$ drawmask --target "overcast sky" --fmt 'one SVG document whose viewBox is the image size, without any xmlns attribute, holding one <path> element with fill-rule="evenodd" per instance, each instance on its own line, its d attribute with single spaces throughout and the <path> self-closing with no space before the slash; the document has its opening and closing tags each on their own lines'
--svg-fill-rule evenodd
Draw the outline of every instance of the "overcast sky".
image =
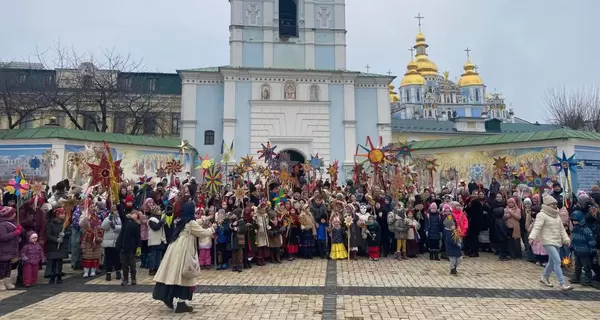
<svg viewBox="0 0 600 320">
<path fill-rule="evenodd" d="M 459 76 L 466 58 L 465 47 L 471 48 L 471 60 L 479 67 L 479 71 L 490 92 L 495 89 L 503 94 L 518 116 L 534 121 L 545 119 L 543 99 L 546 89 L 564 85 L 572 89 L 599 85 L 600 29 L 600 0 L 561 1 L 557 0 L 485 0 L 410 0 L 347 0 L 348 58 L 348 69 L 364 71 L 367 64 L 371 66 L 371 72 L 384 73 L 390 71 L 401 79 L 410 57 L 409 48 L 413 46 L 418 28 L 415 17 L 419 12 L 423 17 L 423 32 L 427 39 L 429 56 L 438 66 L 440 72 L 449 71 L 451 80 Z M 229 2 L 225 0 L 114 0 L 92 1 L 70 0 L 5 0 L 2 5 L 3 17 L 0 22 L 0 61 L 27 61 L 36 48 L 47 49 L 57 40 L 64 46 L 71 46 L 79 52 L 98 52 L 103 48 L 111 48 L 142 61 L 149 71 L 173 72 L 178 69 L 228 64 L 228 46 Z"/>
</svg>

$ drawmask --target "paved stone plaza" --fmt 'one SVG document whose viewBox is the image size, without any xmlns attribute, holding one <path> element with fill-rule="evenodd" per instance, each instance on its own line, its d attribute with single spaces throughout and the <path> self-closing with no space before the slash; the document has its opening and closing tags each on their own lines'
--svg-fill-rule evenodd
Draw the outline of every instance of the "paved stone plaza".
<svg viewBox="0 0 600 320">
<path fill-rule="evenodd" d="M 388 258 L 374 263 L 366 260 L 353 261 L 299 260 L 278 265 L 252 268 L 241 273 L 226 271 L 205 271 L 199 282 L 193 304 L 195 313 L 184 315 L 175 314 L 151 298 L 152 280 L 144 269 L 139 275 L 138 286 L 121 287 L 117 281 L 105 282 L 103 276 L 92 279 L 84 279 L 68 270 L 69 275 L 61 285 L 41 284 L 28 290 L 0 292 L 0 319 L 120 319 L 229 319 L 312 320 L 329 319 L 352 320 L 389 319 L 547 319 L 600 319 L 600 290 L 575 285 L 573 292 L 561 292 L 555 288 L 542 287 L 538 281 L 542 268 L 523 261 L 500 262 L 492 255 L 486 254 L 479 258 L 465 258 L 456 277 L 448 275 L 447 261 L 435 262 L 421 257 L 400 262 Z"/>
</svg>

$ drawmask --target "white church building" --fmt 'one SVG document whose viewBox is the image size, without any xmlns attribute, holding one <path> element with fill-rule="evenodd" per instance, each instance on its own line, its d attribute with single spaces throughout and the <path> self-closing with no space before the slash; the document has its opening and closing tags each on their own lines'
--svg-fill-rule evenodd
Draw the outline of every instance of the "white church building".
<svg viewBox="0 0 600 320">
<path fill-rule="evenodd" d="M 383 136 L 383 143 L 391 142 L 391 117 L 388 85 L 395 77 L 346 70 L 346 37 L 345 0 L 230 0 L 230 65 L 177 71 L 182 79 L 182 113 L 181 138 L 188 141 L 202 156 L 219 157 L 223 140 L 228 146 L 233 141 L 236 161 L 247 154 L 256 156 L 262 142 L 277 145 L 276 152 L 287 151 L 294 161 L 304 161 L 316 154 L 328 164 L 337 159 L 348 173 L 352 166 L 357 143 L 364 144 L 368 135 L 375 141 L 378 136 Z M 339 181 L 345 177 L 343 169 Z"/>
</svg>

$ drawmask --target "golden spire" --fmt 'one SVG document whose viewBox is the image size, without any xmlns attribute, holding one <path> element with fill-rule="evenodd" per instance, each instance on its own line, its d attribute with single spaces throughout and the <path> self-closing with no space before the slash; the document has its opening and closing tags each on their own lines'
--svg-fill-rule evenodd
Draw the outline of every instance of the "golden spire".
<svg viewBox="0 0 600 320">
<path fill-rule="evenodd" d="M 390 102 L 396 102 L 400 101 L 400 99 L 397 93 L 394 91 L 395 87 L 392 83 L 390 83 L 388 89 L 389 87 L 389 96 Z"/>
<path fill-rule="evenodd" d="M 458 82 L 458 84 L 460 87 L 476 85 L 483 85 L 483 82 L 476 70 L 476 66 L 470 61 L 470 51 L 471 51 L 468 47 L 464 50 L 467 54 L 467 60 L 463 67 L 464 72 Z"/>
<path fill-rule="evenodd" d="M 410 47 L 409 51 L 411 51 L 411 60 L 407 66 L 407 70 L 402 80 L 400 85 L 401 87 L 409 85 L 426 85 L 425 79 L 422 74 L 418 73 L 418 66 L 414 59 L 412 58 L 414 49 Z"/>
<path fill-rule="evenodd" d="M 425 19 L 419 13 L 416 19 L 418 19 L 419 31 L 416 37 L 416 45 L 413 47 L 416 51 L 416 58 L 417 70 L 420 74 L 424 76 L 429 75 L 437 75 L 437 65 L 428 58 L 426 51 L 427 45 L 425 37 L 421 31 L 421 19 Z"/>
</svg>

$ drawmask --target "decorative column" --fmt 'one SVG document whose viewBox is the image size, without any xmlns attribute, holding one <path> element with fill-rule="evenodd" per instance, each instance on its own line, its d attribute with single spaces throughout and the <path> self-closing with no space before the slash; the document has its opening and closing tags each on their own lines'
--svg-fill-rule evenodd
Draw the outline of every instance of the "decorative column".
<svg viewBox="0 0 600 320">
<path fill-rule="evenodd" d="M 236 90 L 235 73 L 227 73 L 223 72 L 224 86 L 223 132 L 223 141 L 229 146 L 233 140 L 235 146 L 236 124 Z M 230 160 L 235 161 L 235 158 Z"/>
<path fill-rule="evenodd" d="M 382 137 L 382 140 L 384 145 L 388 144 L 392 142 L 391 123 L 390 101 L 389 98 L 389 90 L 388 86 L 393 78 L 384 78 L 378 79 L 377 92 L 377 105 L 378 121 L 377 125 L 378 131 L 378 135 Z"/>
<path fill-rule="evenodd" d="M 181 140 L 185 140 L 192 146 L 196 147 L 196 123 L 197 125 L 196 110 L 197 87 L 196 82 L 192 83 L 190 77 L 182 74 L 182 85 L 181 108 L 181 131 L 180 129 Z"/>
<path fill-rule="evenodd" d="M 345 154 L 343 166 L 352 166 L 354 163 L 354 155 L 357 143 L 356 138 L 356 128 L 355 97 L 355 79 L 356 75 L 352 75 L 350 79 L 344 77 L 344 122 L 343 120 L 344 128 Z"/>
<path fill-rule="evenodd" d="M 65 143 L 57 143 L 52 145 L 52 149 L 58 157 L 53 166 L 51 165 L 49 169 L 48 182 L 50 186 L 54 185 L 60 181 L 64 180 L 65 174 L 66 173 L 65 168 L 67 160 L 66 157 Z"/>
</svg>

